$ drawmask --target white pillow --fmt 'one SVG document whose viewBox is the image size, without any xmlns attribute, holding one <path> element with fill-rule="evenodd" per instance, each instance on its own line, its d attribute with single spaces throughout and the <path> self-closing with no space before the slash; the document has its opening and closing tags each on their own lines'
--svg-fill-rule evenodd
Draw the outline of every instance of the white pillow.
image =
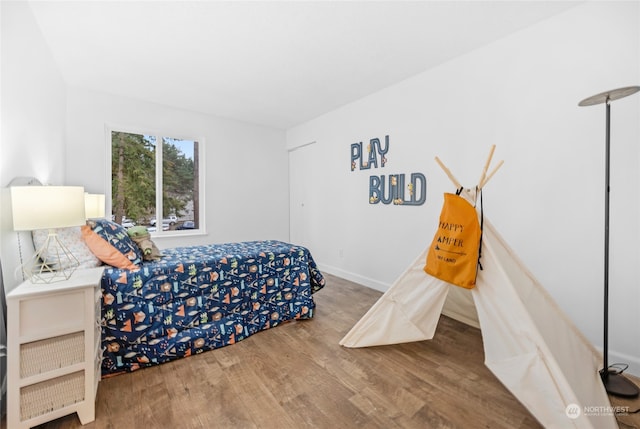
<svg viewBox="0 0 640 429">
<path fill-rule="evenodd" d="M 78 268 L 92 268 L 102 265 L 102 262 L 95 256 L 82 238 L 80 226 L 74 226 L 76 227 L 58 228 L 54 229 L 60 242 L 77 258 L 80 264 Z M 32 233 L 34 245 L 37 252 L 43 246 L 49 234 L 49 230 L 34 230 Z M 58 250 L 58 245 L 54 241 L 49 244 L 49 249 L 52 253 Z M 46 252 L 41 257 L 46 260 L 48 256 Z"/>
</svg>

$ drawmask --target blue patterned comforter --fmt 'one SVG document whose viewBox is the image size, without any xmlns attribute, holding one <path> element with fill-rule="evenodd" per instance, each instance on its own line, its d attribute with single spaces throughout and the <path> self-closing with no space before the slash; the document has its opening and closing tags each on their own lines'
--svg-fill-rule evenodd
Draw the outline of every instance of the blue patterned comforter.
<svg viewBox="0 0 640 429">
<path fill-rule="evenodd" d="M 163 259 L 144 263 L 139 270 L 133 271 L 109 267 L 104 271 L 102 281 L 102 346 L 103 350 L 102 371 L 103 376 L 130 371 L 232 344 L 258 332 L 290 320 L 312 318 L 315 305 L 312 295 L 324 286 L 324 280 L 307 248 L 277 241 L 256 241 L 250 242 L 184 247 L 163 250 Z"/>
</svg>

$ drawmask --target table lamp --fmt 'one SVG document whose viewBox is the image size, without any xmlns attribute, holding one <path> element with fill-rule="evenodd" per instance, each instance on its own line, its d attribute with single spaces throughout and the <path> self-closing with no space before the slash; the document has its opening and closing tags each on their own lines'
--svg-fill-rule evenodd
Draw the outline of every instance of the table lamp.
<svg viewBox="0 0 640 429">
<path fill-rule="evenodd" d="M 105 194 L 95 194 L 85 193 L 85 211 L 86 219 L 103 218 L 105 217 Z"/>
<path fill-rule="evenodd" d="M 85 203 L 84 188 L 79 186 L 15 186 L 10 188 L 13 220 L 13 227 L 15 231 L 30 231 L 42 229 L 49 229 L 49 234 L 44 243 L 27 262 L 22 265 L 22 269 L 26 276 L 34 283 L 50 283 L 69 279 L 79 265 L 79 261 L 72 253 L 58 238 L 55 228 L 71 227 L 85 224 Z"/>
</svg>

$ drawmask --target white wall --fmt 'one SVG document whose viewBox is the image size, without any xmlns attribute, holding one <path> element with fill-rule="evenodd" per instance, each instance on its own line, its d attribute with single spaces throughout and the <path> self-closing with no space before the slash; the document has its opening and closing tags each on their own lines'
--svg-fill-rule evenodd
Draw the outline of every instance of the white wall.
<svg viewBox="0 0 640 429">
<path fill-rule="evenodd" d="M 0 139 L 0 186 L 2 190 L 0 216 L 0 256 L 2 260 L 5 288 L 9 290 L 23 279 L 15 277 L 12 267 L 19 266 L 17 235 L 13 232 L 10 205 L 6 188 L 12 179 L 18 176 L 35 176 L 43 183 L 64 184 L 65 160 L 65 108 L 66 88 L 55 63 L 26 2 L 0 2 L 2 10 L 1 36 Z"/>
<path fill-rule="evenodd" d="M 315 216 L 306 242 L 322 269 L 385 291 L 433 238 L 444 193 L 454 189 L 433 158 L 438 155 L 464 185 L 475 187 L 492 143 L 497 145 L 493 165 L 503 158 L 506 162 L 484 191 L 485 213 L 527 265 L 589 339 L 602 347 L 602 338 L 605 106 L 577 107 L 578 101 L 605 90 L 640 84 L 640 15 L 638 2 L 589 2 L 527 29 L 287 131 L 287 144 L 290 150 L 314 141 L 314 161 L 323 174 L 290 178 L 304 182 L 322 204 L 323 216 Z M 611 211 L 610 362 L 631 362 L 633 373 L 640 374 L 640 301 L 638 268 L 640 257 L 636 241 L 640 235 L 638 194 L 640 149 L 640 93 L 612 103 Z M 367 200 L 369 175 L 424 172 L 428 180 L 427 204 L 417 207 L 370 205 Z M 350 172 L 350 144 L 390 135 L 389 161 L 385 169 Z"/>
<path fill-rule="evenodd" d="M 207 236 L 201 235 L 154 239 L 160 248 L 195 244 L 267 239 L 287 240 L 289 235 L 288 178 L 288 162 L 284 131 L 239 122 L 91 91 L 70 88 L 67 97 L 67 114 L 66 174 L 68 182 L 83 185 L 89 192 L 110 194 L 110 166 L 107 161 L 110 148 L 105 130 L 107 126 L 124 129 L 165 133 L 172 136 L 192 136 L 199 139 L 204 148 L 206 169 L 201 172 L 206 175 L 205 195 Z"/>
<path fill-rule="evenodd" d="M 289 240 L 288 163 L 285 135 L 283 131 L 109 95 L 66 87 L 26 2 L 0 2 L 2 9 L 2 60 L 0 170 L 2 197 L 0 237 L 5 288 L 10 290 L 23 279 L 14 277 L 14 268 L 19 266 L 17 235 L 12 230 L 8 192 L 5 188 L 15 176 L 35 176 L 44 183 L 82 185 L 91 193 L 108 193 L 110 187 L 107 154 L 106 125 L 200 137 L 205 144 L 206 168 L 205 198 L 207 235 L 156 239 L 160 248 L 205 243 L 268 239 Z"/>
</svg>

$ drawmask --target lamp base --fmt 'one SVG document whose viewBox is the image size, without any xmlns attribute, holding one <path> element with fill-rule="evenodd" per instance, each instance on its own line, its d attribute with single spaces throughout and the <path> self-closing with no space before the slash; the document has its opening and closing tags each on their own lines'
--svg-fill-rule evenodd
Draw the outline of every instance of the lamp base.
<svg viewBox="0 0 640 429">
<path fill-rule="evenodd" d="M 605 389 L 609 394 L 624 397 L 636 397 L 640 394 L 640 390 L 635 384 L 620 373 L 613 371 L 605 373 L 603 369 L 600 373 Z"/>
<path fill-rule="evenodd" d="M 54 231 L 50 230 L 48 236 L 43 245 L 31 258 L 29 261 L 22 266 L 22 271 L 32 283 L 51 283 L 68 280 L 79 265 L 79 261 L 59 239 Z"/>
</svg>

